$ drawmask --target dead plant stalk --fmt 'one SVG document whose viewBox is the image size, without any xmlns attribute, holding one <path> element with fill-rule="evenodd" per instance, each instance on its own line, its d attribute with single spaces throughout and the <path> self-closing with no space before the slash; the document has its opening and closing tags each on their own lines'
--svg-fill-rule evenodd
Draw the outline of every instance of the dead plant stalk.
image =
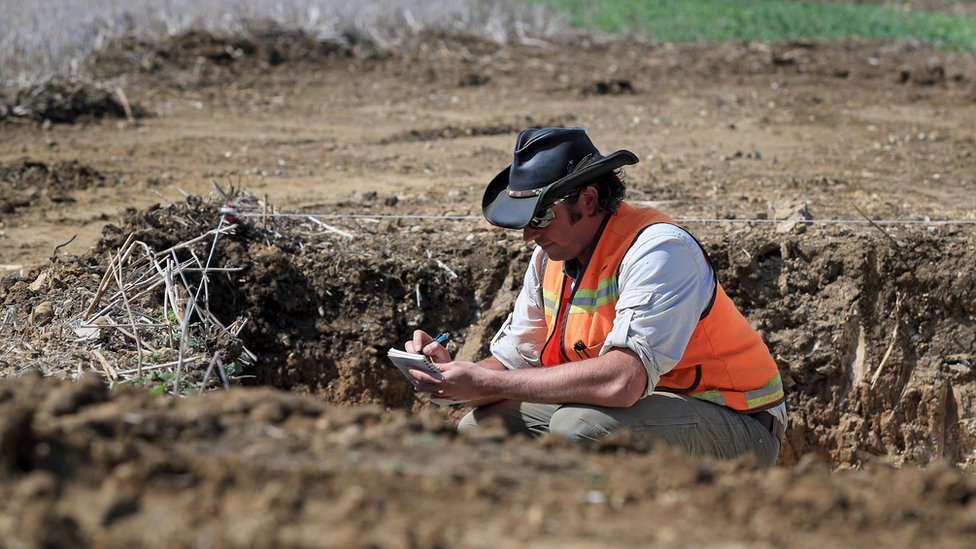
<svg viewBox="0 0 976 549">
<path fill-rule="evenodd" d="M 112 275 L 112 265 L 110 264 L 106 270 L 94 297 L 91 303 L 82 316 L 82 320 L 88 320 L 89 316 L 98 304 L 107 288 Z M 130 233 L 122 247 L 125 248 L 130 245 L 135 236 L 134 233 Z"/>
<path fill-rule="evenodd" d="M 116 281 L 122 295 L 122 299 L 131 325 L 132 335 L 135 340 L 137 352 L 138 367 L 141 374 L 142 360 L 142 343 L 140 339 L 136 322 L 125 288 L 125 282 L 122 268 L 122 264 L 128 256 L 129 250 L 131 250 L 131 242 L 128 247 L 124 252 L 120 248 L 114 268 Z"/>
</svg>

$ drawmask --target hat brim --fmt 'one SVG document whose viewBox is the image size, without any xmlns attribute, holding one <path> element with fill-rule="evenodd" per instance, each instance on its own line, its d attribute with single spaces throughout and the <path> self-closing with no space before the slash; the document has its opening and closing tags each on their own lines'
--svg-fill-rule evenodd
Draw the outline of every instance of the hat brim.
<svg viewBox="0 0 976 549">
<path fill-rule="evenodd" d="M 623 166 L 636 164 L 639 160 L 635 154 L 627 150 L 621 150 L 603 157 L 581 169 L 562 178 L 545 187 L 539 195 L 522 198 L 510 197 L 507 191 L 510 173 L 510 165 L 495 176 L 486 189 L 482 204 L 483 214 L 487 221 L 493 225 L 511 229 L 521 229 L 528 225 L 540 205 L 544 205 L 563 197 L 594 179 Z"/>
</svg>

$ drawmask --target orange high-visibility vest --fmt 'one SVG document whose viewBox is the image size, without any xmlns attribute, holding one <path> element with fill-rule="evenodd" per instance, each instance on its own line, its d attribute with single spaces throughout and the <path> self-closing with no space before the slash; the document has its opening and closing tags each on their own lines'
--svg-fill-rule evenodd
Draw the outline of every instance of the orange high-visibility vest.
<svg viewBox="0 0 976 549">
<path fill-rule="evenodd" d="M 598 237 L 598 242 L 575 287 L 564 272 L 562 262 L 548 259 L 544 263 L 543 294 L 548 336 L 541 356 L 542 364 L 549 367 L 597 356 L 612 328 L 619 296 L 618 279 L 620 266 L 624 256 L 643 230 L 656 223 L 674 223 L 669 217 L 655 209 L 633 207 L 623 203 L 616 214 L 609 217 Z M 744 412 L 754 412 L 780 404 L 785 396 L 779 371 L 765 344 L 724 291 L 716 279 L 712 302 L 700 318 L 681 358 L 672 370 L 662 375 L 655 389 L 685 394 Z"/>
</svg>

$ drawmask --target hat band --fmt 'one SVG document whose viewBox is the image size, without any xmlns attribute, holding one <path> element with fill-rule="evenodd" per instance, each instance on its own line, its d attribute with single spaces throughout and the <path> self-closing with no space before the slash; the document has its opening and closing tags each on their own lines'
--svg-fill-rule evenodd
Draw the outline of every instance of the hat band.
<svg viewBox="0 0 976 549">
<path fill-rule="evenodd" d="M 523 198 L 539 196 L 543 193 L 544 189 L 535 189 L 519 191 L 508 188 L 506 190 L 509 197 L 514 198 Z"/>
</svg>

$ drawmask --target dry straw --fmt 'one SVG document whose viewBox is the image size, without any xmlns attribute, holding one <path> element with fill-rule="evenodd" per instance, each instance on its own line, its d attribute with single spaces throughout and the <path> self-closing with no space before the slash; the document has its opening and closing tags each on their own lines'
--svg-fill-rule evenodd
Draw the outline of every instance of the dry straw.
<svg viewBox="0 0 976 549">
<path fill-rule="evenodd" d="M 231 0 L 92 0 L 27 2 L 23 0 L 0 0 L 0 84 L 24 86 L 46 76 L 85 76 L 91 54 L 105 49 L 120 38 L 129 37 L 152 42 L 193 29 L 242 36 L 258 22 L 275 24 L 285 29 L 301 29 L 322 40 L 340 41 L 350 38 L 384 48 L 395 48 L 412 35 L 426 31 L 460 33 L 490 38 L 499 42 L 516 41 L 531 43 L 552 35 L 564 25 L 539 3 L 514 0 Z M 123 95 L 119 95 L 124 106 L 128 102 Z"/>
<path fill-rule="evenodd" d="M 146 377 L 170 380 L 168 392 L 182 395 L 190 388 L 184 368 L 209 361 L 210 367 L 199 385 L 200 390 L 206 387 L 210 370 L 217 364 L 224 387 L 228 385 L 225 366 L 217 353 L 214 357 L 190 344 L 191 338 L 201 338 L 223 331 L 236 338 L 244 326 L 244 322 L 236 322 L 229 328 L 210 312 L 209 301 L 208 274 L 215 272 L 232 272 L 240 269 L 211 266 L 218 239 L 235 231 L 237 224 L 227 224 L 222 215 L 216 229 L 157 252 L 130 234 L 118 251 L 108 257 L 105 274 L 90 304 L 72 326 L 80 340 L 98 340 L 103 330 L 113 330 L 132 341 L 136 348 L 136 367 L 124 369 L 112 364 L 98 347 L 90 350 L 91 354 L 108 380 L 120 383 L 145 382 Z M 163 300 L 160 311 L 145 311 L 136 305 L 140 297 L 163 286 Z M 208 256 L 202 261 L 191 247 L 205 241 L 210 241 Z M 151 359 L 168 350 L 174 351 L 177 359 L 157 364 Z M 256 357 L 245 348 L 246 359 L 253 361 Z M 150 342 L 163 342 L 164 346 L 154 347 Z M 188 255 L 189 259 L 180 259 L 177 252 Z M 168 378 L 157 374 L 162 371 L 170 372 Z"/>
</svg>

